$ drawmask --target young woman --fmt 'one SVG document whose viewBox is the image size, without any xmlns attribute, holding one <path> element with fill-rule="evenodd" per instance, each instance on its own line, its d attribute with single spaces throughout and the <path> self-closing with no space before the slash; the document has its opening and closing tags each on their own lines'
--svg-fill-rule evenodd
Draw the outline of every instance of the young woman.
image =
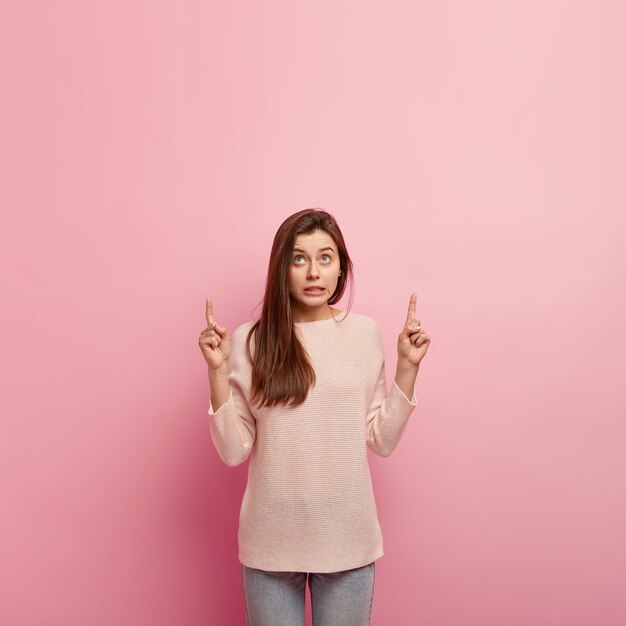
<svg viewBox="0 0 626 626">
<path fill-rule="evenodd" d="M 324 210 L 306 209 L 287 218 L 278 229 L 272 247 L 261 318 L 241 325 L 231 334 L 214 320 L 212 300 L 206 299 L 207 326 L 198 341 L 208 366 L 211 392 L 210 433 L 220 459 L 231 468 L 250 458 L 247 484 L 241 505 L 238 537 L 247 624 L 251 626 L 303 626 L 307 579 L 310 590 L 314 626 L 347 625 L 368 626 L 373 599 L 375 560 L 384 554 L 366 449 L 385 457 L 395 449 L 417 402 L 413 390 L 420 363 L 431 343 L 415 316 L 416 294 L 411 294 L 406 321 L 398 337 L 396 376 L 387 393 L 382 338 L 377 322 L 369 316 L 331 307 L 342 298 L 349 276 L 352 281 L 352 263 L 336 220 Z"/>
</svg>

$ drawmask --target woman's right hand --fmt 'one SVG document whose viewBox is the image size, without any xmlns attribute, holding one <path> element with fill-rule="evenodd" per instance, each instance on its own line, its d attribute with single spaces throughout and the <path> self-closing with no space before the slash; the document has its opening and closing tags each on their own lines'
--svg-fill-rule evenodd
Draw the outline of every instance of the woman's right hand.
<svg viewBox="0 0 626 626">
<path fill-rule="evenodd" d="M 212 300 L 207 298 L 206 301 L 206 318 L 208 326 L 202 332 L 199 338 L 199 346 L 210 369 L 217 369 L 226 363 L 229 359 L 231 347 L 231 338 L 225 327 L 218 325 L 213 318 L 213 309 Z"/>
</svg>

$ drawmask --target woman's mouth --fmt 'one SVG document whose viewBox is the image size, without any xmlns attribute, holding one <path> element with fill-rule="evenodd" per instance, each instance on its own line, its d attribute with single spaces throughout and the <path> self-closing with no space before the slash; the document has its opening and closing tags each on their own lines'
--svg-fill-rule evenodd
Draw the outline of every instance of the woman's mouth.
<svg viewBox="0 0 626 626">
<path fill-rule="evenodd" d="M 326 291 L 322 288 L 308 288 L 304 290 L 305 294 L 313 296 L 320 295 Z"/>
</svg>

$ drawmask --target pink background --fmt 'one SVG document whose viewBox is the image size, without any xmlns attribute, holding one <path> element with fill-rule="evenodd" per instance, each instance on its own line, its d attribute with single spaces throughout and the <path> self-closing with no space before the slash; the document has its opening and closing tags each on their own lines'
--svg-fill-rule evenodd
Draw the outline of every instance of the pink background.
<svg viewBox="0 0 626 626">
<path fill-rule="evenodd" d="M 626 51 L 623 35 L 626 7 L 620 2 L 262 2 L 37 2 L 12 0 L 0 8 L 0 46 L 2 69 L 1 256 L 0 623 L 10 626 L 240 625 L 245 621 L 236 528 L 248 463 L 232 470 L 220 462 L 209 437 L 209 381 L 197 341 L 204 321 L 204 297 L 214 298 L 216 319 L 230 330 L 259 314 L 271 241 L 282 219 L 305 207 L 322 207 L 337 216 L 357 269 L 353 310 L 373 316 L 384 331 L 389 386 L 395 369 L 395 347 L 412 291 L 432 344 L 417 379 L 418 404 L 398 449 L 386 460 L 369 453 L 386 553 L 377 563 L 372 625 L 481 626 L 617 626 L 626 623 L 625 355 Z"/>
</svg>

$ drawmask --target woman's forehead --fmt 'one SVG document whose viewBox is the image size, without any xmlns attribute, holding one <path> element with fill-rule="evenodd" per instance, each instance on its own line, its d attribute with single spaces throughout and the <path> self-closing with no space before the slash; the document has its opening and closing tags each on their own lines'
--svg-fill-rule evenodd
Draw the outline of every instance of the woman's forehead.
<svg viewBox="0 0 626 626">
<path fill-rule="evenodd" d="M 295 247 L 300 247 L 307 248 L 311 250 L 317 250 L 326 246 L 331 246 L 335 249 L 335 244 L 333 239 L 329 234 L 324 231 L 317 231 L 312 233 L 300 234 L 296 237 L 294 244 Z"/>
</svg>

